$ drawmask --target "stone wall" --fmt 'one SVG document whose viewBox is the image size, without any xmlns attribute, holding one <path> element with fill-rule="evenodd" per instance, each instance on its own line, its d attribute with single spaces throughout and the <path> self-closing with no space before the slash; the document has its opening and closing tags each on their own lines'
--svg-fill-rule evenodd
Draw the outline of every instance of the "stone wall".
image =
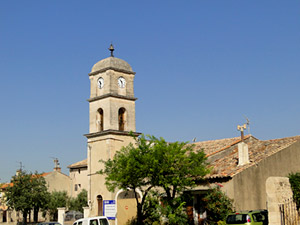
<svg viewBox="0 0 300 225">
<path fill-rule="evenodd" d="M 269 224 L 276 225 L 281 225 L 281 219 L 279 205 L 283 203 L 287 200 L 292 198 L 294 196 L 293 195 L 289 181 L 290 180 L 286 177 L 269 177 L 266 182 L 267 199 L 267 203 L 269 215 Z"/>
</svg>

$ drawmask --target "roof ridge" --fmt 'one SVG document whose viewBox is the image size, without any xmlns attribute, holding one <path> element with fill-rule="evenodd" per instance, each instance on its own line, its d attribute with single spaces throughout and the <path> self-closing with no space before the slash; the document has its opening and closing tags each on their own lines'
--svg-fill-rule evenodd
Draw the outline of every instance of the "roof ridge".
<svg viewBox="0 0 300 225">
<path fill-rule="evenodd" d="M 237 139 L 241 137 L 239 136 L 235 137 L 227 138 L 218 139 L 214 139 L 203 141 L 201 141 L 193 143 L 194 144 L 202 143 L 216 141 L 223 141 L 233 139 Z M 244 138 L 247 138 L 252 137 L 256 139 L 258 138 L 256 138 L 252 135 L 250 134 L 246 134 Z"/>
<path fill-rule="evenodd" d="M 234 141 L 228 145 L 216 151 L 206 155 L 208 157 L 218 153 L 230 147 L 231 147 L 236 144 L 242 141 L 243 140 L 239 139 L 235 141 Z M 246 135 L 244 138 L 244 139 L 248 139 L 253 136 L 250 134 Z"/>
<path fill-rule="evenodd" d="M 293 138 L 299 138 L 300 140 L 300 135 L 296 135 L 294 136 L 285 137 L 281 138 L 278 138 L 266 140 L 261 140 L 264 141 L 272 141 L 281 140 Z"/>
</svg>

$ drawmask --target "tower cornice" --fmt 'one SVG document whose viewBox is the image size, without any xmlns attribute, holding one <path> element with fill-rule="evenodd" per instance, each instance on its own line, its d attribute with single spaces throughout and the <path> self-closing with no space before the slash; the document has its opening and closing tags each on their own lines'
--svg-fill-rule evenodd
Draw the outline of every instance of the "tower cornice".
<svg viewBox="0 0 300 225">
<path fill-rule="evenodd" d="M 142 134 L 138 132 L 127 131 L 123 131 L 115 130 L 109 129 L 111 130 L 106 130 L 98 132 L 86 134 L 84 136 L 88 138 L 93 138 L 107 135 L 111 135 L 112 133 L 112 135 L 127 136 L 132 136 L 137 137 Z"/>
<path fill-rule="evenodd" d="M 138 98 L 132 97 L 124 96 L 116 94 L 112 94 L 110 93 L 108 94 L 107 94 L 95 97 L 88 99 L 86 100 L 89 102 L 91 102 L 106 98 L 112 97 L 116 98 L 129 100 L 134 101 L 138 100 L 136 99 Z"/>
<path fill-rule="evenodd" d="M 137 74 L 135 72 L 127 70 L 119 69 L 111 67 L 106 67 L 108 68 L 99 69 L 101 70 L 94 71 L 88 74 L 90 76 L 96 75 L 100 73 L 102 73 L 108 70 L 113 70 L 115 71 L 124 73 L 133 75 Z"/>
</svg>

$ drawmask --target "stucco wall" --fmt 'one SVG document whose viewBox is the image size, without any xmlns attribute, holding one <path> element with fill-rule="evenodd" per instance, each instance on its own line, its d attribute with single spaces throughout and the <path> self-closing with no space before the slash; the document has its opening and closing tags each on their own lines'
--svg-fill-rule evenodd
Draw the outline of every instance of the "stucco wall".
<svg viewBox="0 0 300 225">
<path fill-rule="evenodd" d="M 62 173 L 57 171 L 54 171 L 44 177 L 47 183 L 48 187 L 48 189 L 50 192 L 55 191 L 67 191 L 68 195 L 71 196 L 71 181 L 70 177 Z"/>
<path fill-rule="evenodd" d="M 72 197 L 76 197 L 84 188 L 87 192 L 88 188 L 88 171 L 87 167 L 83 167 L 81 168 L 71 169 L 70 173 L 70 177 L 72 180 Z M 75 189 L 75 185 L 77 185 L 77 192 Z M 79 186 L 80 183 L 80 188 Z"/>
<path fill-rule="evenodd" d="M 104 200 L 115 200 L 116 193 L 109 192 L 106 188 L 105 183 L 105 176 L 97 174 L 99 170 L 104 168 L 104 164 L 99 162 L 100 159 L 107 160 L 115 155 L 116 151 L 120 150 L 123 146 L 127 146 L 129 143 L 133 142 L 133 138 L 130 136 L 126 136 L 120 135 L 122 136 L 112 135 L 103 136 L 89 139 L 88 145 L 91 147 L 88 153 L 88 162 L 90 170 L 89 183 L 89 198 L 91 206 L 90 216 L 96 216 L 98 212 L 97 195 L 101 195 Z"/>
<path fill-rule="evenodd" d="M 228 182 L 233 182 L 233 195 L 229 197 L 234 198 L 236 210 L 267 209 L 266 202 L 267 199 L 266 194 L 266 181 L 268 177 L 273 176 L 285 177 L 292 172 L 300 171 L 300 142 L 296 142 L 296 143 L 274 154 L 259 162 L 255 165 L 247 169 L 232 178 L 234 179 Z"/>
</svg>

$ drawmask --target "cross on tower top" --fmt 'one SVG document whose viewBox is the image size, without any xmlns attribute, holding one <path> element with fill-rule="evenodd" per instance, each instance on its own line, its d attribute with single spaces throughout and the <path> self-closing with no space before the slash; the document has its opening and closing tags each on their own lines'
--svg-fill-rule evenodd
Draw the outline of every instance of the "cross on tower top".
<svg viewBox="0 0 300 225">
<path fill-rule="evenodd" d="M 109 48 L 109 50 L 111 53 L 111 57 L 114 57 L 113 53 L 114 49 L 113 45 L 111 44 Z"/>
</svg>

